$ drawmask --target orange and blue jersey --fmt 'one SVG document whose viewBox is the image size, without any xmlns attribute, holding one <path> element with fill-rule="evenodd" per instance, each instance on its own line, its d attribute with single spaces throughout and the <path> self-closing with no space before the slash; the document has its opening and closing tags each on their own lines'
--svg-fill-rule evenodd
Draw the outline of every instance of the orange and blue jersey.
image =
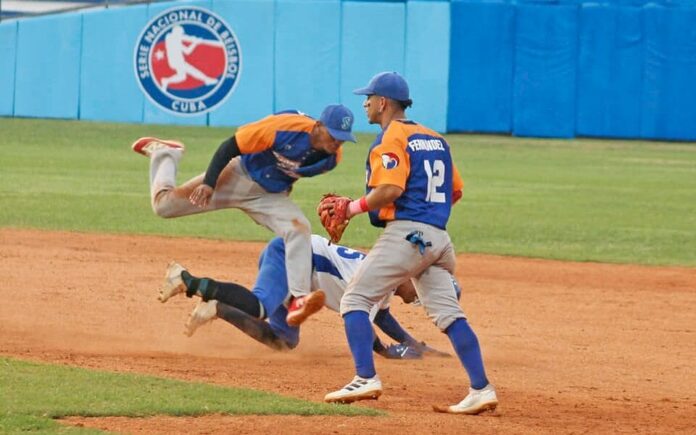
<svg viewBox="0 0 696 435">
<path fill-rule="evenodd" d="M 242 155 L 242 162 L 250 177 L 267 191 L 272 193 L 287 191 L 299 177 L 309 177 L 326 172 L 334 168 L 341 158 L 341 147 L 335 155 L 328 155 L 311 147 L 310 134 L 315 124 L 316 120 L 295 110 L 291 110 L 274 114 L 255 122 L 240 127 L 235 134 L 235 139 Z"/>
<path fill-rule="evenodd" d="M 367 194 L 376 187 L 383 184 L 395 185 L 405 190 L 397 200 L 381 209 L 370 211 L 369 216 L 372 224 L 379 227 L 384 227 L 389 220 L 410 220 L 425 223 L 445 230 L 451 212 L 453 191 L 460 191 L 463 187 L 463 182 L 457 169 L 453 163 L 449 145 L 443 137 L 434 131 L 412 121 L 400 120 L 392 121 L 371 146 L 366 164 L 367 176 Z"/>
</svg>

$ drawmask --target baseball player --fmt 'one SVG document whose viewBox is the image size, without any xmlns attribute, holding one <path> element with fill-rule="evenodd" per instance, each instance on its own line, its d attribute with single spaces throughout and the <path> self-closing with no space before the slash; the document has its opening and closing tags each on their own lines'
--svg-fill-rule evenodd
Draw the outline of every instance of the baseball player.
<svg viewBox="0 0 696 435">
<path fill-rule="evenodd" d="M 453 162 L 448 142 L 436 132 L 405 117 L 405 110 L 412 104 L 407 83 L 403 77 L 394 72 L 384 72 L 373 77 L 367 87 L 355 90 L 354 94 L 367 96 L 363 105 L 370 124 L 379 124 L 382 130 L 370 148 L 367 160 L 366 195 L 348 204 L 346 219 L 367 211 L 372 225 L 386 228 L 349 283 L 340 308 L 357 374 L 344 388 L 326 395 L 325 401 L 347 403 L 359 400 L 378 398 L 382 393 L 382 383 L 376 372 L 371 350 L 372 334 L 369 318 L 370 309 L 393 288 L 413 278 L 418 296 L 429 317 L 449 338 L 470 379 L 471 385 L 468 395 L 458 404 L 434 408 L 442 412 L 473 414 L 495 409 L 498 403 L 495 390 L 486 377 L 478 341 L 459 304 L 450 278 L 455 266 L 455 253 L 446 227 L 453 203 L 462 196 L 463 183 Z"/>
<path fill-rule="evenodd" d="M 154 212 L 165 219 L 227 208 L 238 208 L 247 213 L 255 222 L 266 227 L 285 240 L 288 284 L 292 296 L 287 322 L 295 327 L 323 306 L 323 295 L 321 291 L 310 293 L 311 255 L 310 223 L 301 210 L 289 197 L 289 192 L 297 179 L 319 175 L 334 168 L 340 160 L 344 141 L 356 142 L 352 133 L 353 113 L 343 105 L 331 105 L 325 108 L 318 121 L 295 110 L 281 112 L 238 128 L 235 134 L 221 144 L 211 160 L 206 172 L 177 187 L 175 181 L 178 163 L 184 151 L 184 145 L 179 142 L 149 137 L 139 138 L 132 146 L 133 151 L 150 157 L 150 177 L 151 201 Z"/>
<path fill-rule="evenodd" d="M 190 336 L 201 326 L 216 318 L 222 318 L 256 340 L 275 350 L 293 349 L 299 344 L 299 327 L 289 326 L 286 321 L 287 310 L 283 304 L 288 295 L 285 248 L 283 238 L 274 238 L 266 246 L 259 259 L 259 272 L 252 292 L 239 284 L 192 276 L 185 268 L 174 262 L 170 263 L 165 274 L 165 281 L 160 291 L 159 300 L 165 302 L 174 295 L 184 293 L 189 297 L 196 295 L 202 298 L 192 312 L 186 324 L 186 334 Z M 339 245 L 329 243 L 328 239 L 312 234 L 312 289 L 322 288 L 326 296 L 325 301 L 327 308 L 337 312 L 347 283 L 353 276 L 365 254 Z M 405 359 L 419 358 L 425 353 L 441 356 L 446 355 L 416 340 L 404 330 L 390 312 L 389 307 L 392 292 L 388 292 L 380 302 L 371 308 L 370 319 L 386 334 L 399 342 L 385 347 L 375 333 L 371 349 L 386 358 Z M 416 294 L 413 285 L 408 281 L 398 287 L 394 293 L 408 303 L 414 302 Z"/>
</svg>

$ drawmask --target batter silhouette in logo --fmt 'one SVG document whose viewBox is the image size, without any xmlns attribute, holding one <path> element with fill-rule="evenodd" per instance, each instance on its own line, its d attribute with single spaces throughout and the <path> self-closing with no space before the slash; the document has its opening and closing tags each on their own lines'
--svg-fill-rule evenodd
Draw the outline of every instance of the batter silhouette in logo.
<svg viewBox="0 0 696 435">
<path fill-rule="evenodd" d="M 212 85 L 217 83 L 219 79 L 206 76 L 206 75 L 187 61 L 184 55 L 190 55 L 200 43 L 218 46 L 222 45 L 214 41 L 209 41 L 199 38 L 187 35 L 183 27 L 179 25 L 174 25 L 170 33 L 165 38 L 165 46 L 167 59 L 169 67 L 175 71 L 174 75 L 162 78 L 161 85 L 165 92 L 171 83 L 182 83 L 189 76 L 199 80 L 206 85 Z M 185 45 L 186 41 L 190 44 Z"/>
<path fill-rule="evenodd" d="M 134 69 L 139 86 L 149 101 L 162 110 L 180 116 L 197 116 L 216 109 L 229 97 L 238 83 L 242 68 L 242 55 L 238 40 L 233 31 L 223 19 L 207 9 L 193 6 L 169 8 L 153 17 L 143 29 L 137 40 L 134 51 Z"/>
</svg>

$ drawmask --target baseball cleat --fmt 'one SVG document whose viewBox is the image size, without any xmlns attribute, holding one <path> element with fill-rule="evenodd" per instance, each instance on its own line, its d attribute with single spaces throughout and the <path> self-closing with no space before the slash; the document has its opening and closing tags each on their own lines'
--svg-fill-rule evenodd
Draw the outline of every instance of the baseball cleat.
<svg viewBox="0 0 696 435">
<path fill-rule="evenodd" d="M 142 137 L 135 141 L 131 146 L 132 150 L 149 158 L 155 150 L 163 148 L 170 148 L 186 151 L 183 143 L 171 140 L 165 140 L 153 137 Z"/>
<path fill-rule="evenodd" d="M 194 309 L 191 313 L 185 325 L 185 333 L 189 338 L 194 334 L 197 329 L 205 324 L 210 322 L 216 318 L 217 312 L 217 300 L 212 300 L 208 301 L 199 301 Z"/>
<path fill-rule="evenodd" d="M 382 393 L 382 385 L 378 374 L 371 378 L 363 378 L 356 375 L 350 383 L 345 386 L 340 390 L 330 393 L 325 396 L 324 401 L 330 403 L 341 403 L 346 404 L 362 400 L 377 400 Z"/>
<path fill-rule="evenodd" d="M 498 402 L 496 392 L 493 385 L 489 384 L 481 390 L 477 390 L 470 388 L 469 393 L 461 402 L 455 405 L 447 406 L 443 406 L 433 405 L 433 409 L 438 412 L 458 414 L 463 414 L 474 415 L 486 411 L 492 411 L 496 409 Z"/>
<path fill-rule="evenodd" d="M 325 300 L 325 293 L 321 290 L 317 290 L 305 296 L 297 298 L 293 297 L 288 308 L 288 314 L 285 321 L 291 326 L 298 326 L 304 322 L 308 317 L 316 313 L 324 306 Z"/>
<path fill-rule="evenodd" d="M 184 293 L 186 291 L 186 287 L 181 277 L 181 273 L 186 269 L 181 265 L 173 261 L 168 264 L 165 274 L 165 281 L 160 289 L 158 299 L 163 303 L 167 301 L 170 298 L 180 293 Z"/>
</svg>

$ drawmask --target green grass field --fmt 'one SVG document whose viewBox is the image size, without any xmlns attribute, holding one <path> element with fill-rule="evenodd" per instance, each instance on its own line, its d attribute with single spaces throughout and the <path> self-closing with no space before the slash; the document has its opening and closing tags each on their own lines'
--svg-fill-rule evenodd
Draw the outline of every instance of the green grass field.
<svg viewBox="0 0 696 435">
<path fill-rule="evenodd" d="M 247 389 L 229 388 L 199 383 L 192 383 L 141 375 L 112 373 L 62 366 L 24 362 L 0 357 L 0 433 L 14 433 L 22 431 L 43 431 L 50 433 L 60 430 L 70 432 L 80 429 L 64 428 L 51 419 L 68 416 L 121 416 L 140 417 L 157 415 L 192 416 L 218 413 L 256 415 L 320 415 L 369 416 L 382 415 L 379 411 L 361 407 L 353 407 L 315 403 Z"/>
<path fill-rule="evenodd" d="M 591 140 L 538 140 L 495 136 L 449 135 L 454 155 L 466 184 L 464 199 L 455 208 L 448 228 L 459 251 L 584 261 L 696 266 L 696 144 Z M 145 135 L 179 139 L 188 146 L 178 174 L 181 182 L 204 171 L 218 143 L 233 133 L 233 129 L 112 124 L 0 118 L 0 227 L 179 236 L 265 241 L 273 236 L 238 210 L 228 210 L 167 221 L 155 216 L 149 207 L 148 160 L 130 151 L 131 141 Z M 59 426 L 51 418 L 69 415 L 196 415 L 215 412 L 265 414 L 345 414 L 376 415 L 372 410 L 356 407 L 335 407 L 282 398 L 276 395 L 132 375 L 122 375 L 0 359 L 0 432 L 92 432 Z M 346 144 L 343 162 L 331 173 L 298 182 L 292 195 L 313 223 L 315 232 L 323 233 L 313 210 L 323 192 L 332 191 L 356 197 L 363 192 L 365 154 L 373 136 L 359 135 L 360 144 Z M 370 247 L 378 234 L 363 215 L 353 221 L 343 240 L 351 246 Z"/>
<path fill-rule="evenodd" d="M 598 140 L 541 140 L 494 136 L 452 135 L 447 136 L 466 184 L 464 200 L 455 207 L 449 228 L 458 251 L 585 261 L 695 266 L 696 258 L 696 144 Z M 180 166 L 179 182 L 204 171 L 217 145 L 234 129 L 112 124 L 20 119 L 0 119 L 0 226 L 119 233 L 181 235 L 221 239 L 268 240 L 272 235 L 236 209 L 171 220 L 158 219 L 149 208 L 148 160 L 130 151 L 129 144 L 138 136 L 151 135 L 182 140 L 187 144 L 187 153 Z M 364 180 L 364 160 L 372 135 L 359 135 L 359 144 L 346 144 L 343 162 L 332 173 L 299 181 L 292 195 L 313 223 L 315 232 L 323 233 L 313 210 L 322 193 L 332 190 L 355 197 L 362 193 Z M 353 221 L 345 236 L 344 243 L 369 248 L 379 233 L 362 216 Z"/>
</svg>

